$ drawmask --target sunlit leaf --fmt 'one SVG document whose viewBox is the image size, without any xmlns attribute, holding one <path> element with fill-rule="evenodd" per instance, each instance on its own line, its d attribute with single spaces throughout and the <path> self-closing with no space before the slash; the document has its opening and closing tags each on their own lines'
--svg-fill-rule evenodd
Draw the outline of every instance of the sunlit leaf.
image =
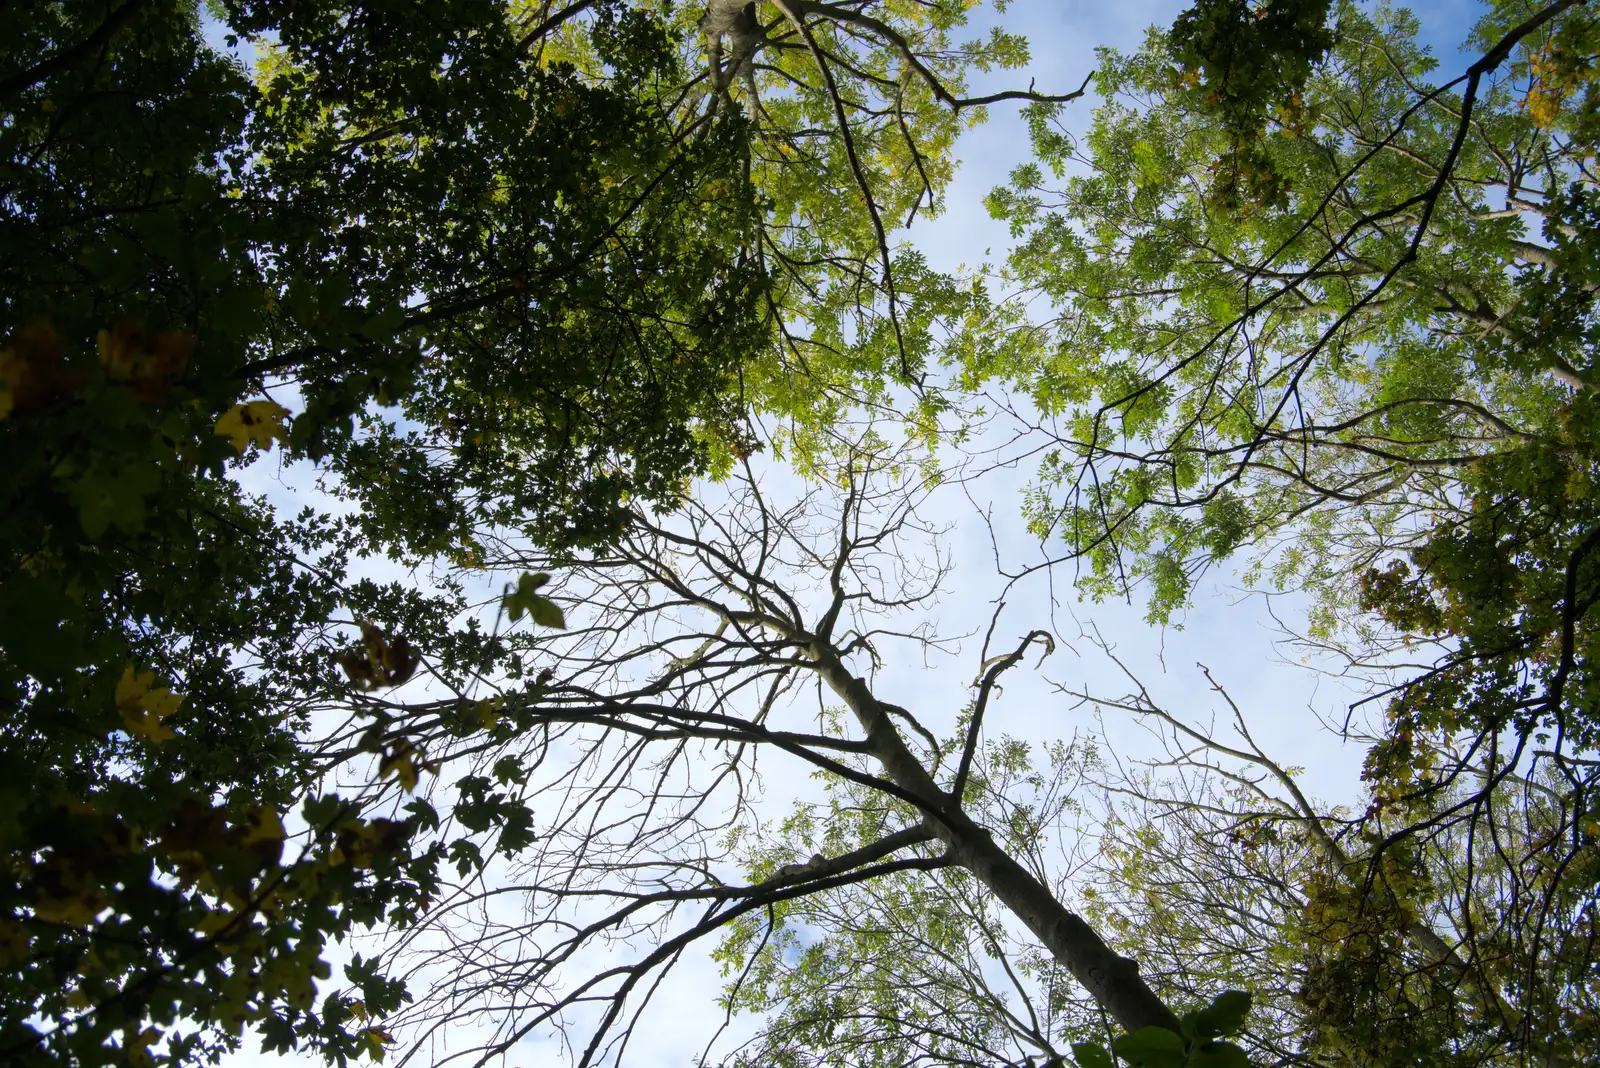
<svg viewBox="0 0 1600 1068">
<path fill-rule="evenodd" d="M 175 737 L 176 733 L 163 724 L 162 720 L 176 712 L 183 698 L 167 688 L 154 686 L 155 676 L 153 672 L 136 672 L 130 665 L 116 685 L 115 698 L 117 708 L 129 733 L 157 744 Z"/>
<path fill-rule="evenodd" d="M 243 454 L 252 443 L 264 450 L 270 449 L 274 440 L 288 442 L 288 433 L 284 422 L 290 414 L 287 409 L 269 400 L 257 400 L 237 404 L 217 420 L 214 433 L 229 438 L 237 451 Z"/>
</svg>

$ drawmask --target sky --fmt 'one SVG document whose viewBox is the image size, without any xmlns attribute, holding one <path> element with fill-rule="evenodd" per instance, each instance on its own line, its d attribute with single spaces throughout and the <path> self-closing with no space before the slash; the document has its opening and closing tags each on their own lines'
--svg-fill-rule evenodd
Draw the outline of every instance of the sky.
<svg viewBox="0 0 1600 1068">
<path fill-rule="evenodd" d="M 1152 630 L 1138 605 L 1081 603 L 1063 578 L 1040 577 L 1008 590 L 994 566 L 997 556 L 1012 566 L 1037 559 L 1040 549 L 1023 527 L 1019 503 L 1032 472 L 1026 464 L 990 474 L 967 494 L 953 488 L 932 498 L 923 518 L 944 531 L 938 542 L 955 564 L 933 620 L 946 633 L 978 632 L 953 656 L 926 661 L 915 650 L 887 653 L 873 686 L 880 697 L 911 709 L 936 732 L 951 725 L 967 699 L 984 627 L 1003 591 L 1007 605 L 996 632 L 996 647 L 1008 647 L 1034 627 L 1050 629 L 1064 642 L 1039 668 L 1014 671 L 990 718 L 990 730 L 1040 742 L 1102 727 L 1109 742 L 1131 753 L 1148 752 L 1148 738 L 1132 721 L 1097 721 L 1053 689 L 1059 684 L 1119 697 L 1129 688 L 1113 663 L 1079 633 L 1096 628 L 1161 704 L 1201 725 L 1216 717 L 1220 704 L 1197 665 L 1206 664 L 1243 709 L 1258 743 L 1282 763 L 1304 769 L 1302 781 L 1312 794 L 1337 804 L 1356 800 L 1362 749 L 1343 742 L 1324 723 L 1341 718 L 1352 692 L 1301 662 L 1262 599 L 1243 597 L 1227 567 L 1208 576 L 1178 626 Z M 1032 60 L 1027 69 L 976 76 L 974 92 L 1034 84 L 1047 93 L 1075 89 L 1093 67 L 1096 47 L 1135 48 L 1150 24 L 1169 23 L 1183 5 L 1167 0 L 1013 0 L 1002 21 L 1031 40 Z M 957 146 L 961 164 L 938 218 L 918 223 L 909 236 L 937 268 L 953 269 L 1003 257 L 1008 240 L 1005 228 L 987 215 L 982 198 L 1031 154 L 1014 105 L 997 105 L 988 123 L 966 134 Z M 631 1049 L 630 1062 L 645 1068 L 692 1063 L 721 1017 L 712 1000 L 721 983 L 710 961 L 690 956 L 659 995 L 641 1030 L 650 1040 Z M 1423 9 L 1425 40 L 1459 35 L 1474 5 L 1448 2 Z M 766 775 L 774 813 L 812 789 L 803 768 L 781 772 L 769 765 Z M 253 486 L 285 501 L 306 491 L 304 472 L 273 473 L 265 463 L 248 476 Z M 307 1056 L 281 1059 L 249 1051 L 231 1059 L 229 1068 L 286 1067 L 321 1063 Z M 1084 130 L 1095 104 L 1092 94 L 1069 106 L 1062 119 L 1071 129 Z M 507 1062 L 519 1068 L 545 1063 L 554 1048 L 541 1044 L 520 1051 Z M 774 467 L 767 471 L 768 486 L 775 495 L 798 490 L 793 477 Z M 1303 607 L 1287 597 L 1273 608 L 1291 622 Z M 984 27 L 994 12 L 984 7 L 973 13 L 975 29 Z M 1456 65 L 1453 46 L 1440 52 L 1446 68 Z"/>
</svg>

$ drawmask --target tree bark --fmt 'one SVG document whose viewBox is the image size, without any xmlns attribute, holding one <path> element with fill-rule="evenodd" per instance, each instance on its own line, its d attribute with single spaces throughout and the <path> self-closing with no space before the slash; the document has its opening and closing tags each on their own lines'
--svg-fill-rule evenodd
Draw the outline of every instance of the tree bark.
<svg viewBox="0 0 1600 1068">
<path fill-rule="evenodd" d="M 726 90 L 734 80 L 752 70 L 751 65 L 761 42 L 761 32 L 755 3 L 744 0 L 708 0 L 705 13 L 700 21 L 700 28 L 707 37 L 711 79 L 714 91 L 720 93 Z"/>
<path fill-rule="evenodd" d="M 887 777 L 899 787 L 927 801 L 929 821 L 953 861 L 973 874 L 1038 937 L 1055 959 L 1066 967 L 1121 1027 L 1130 1032 L 1150 1026 L 1179 1031 L 1178 1017 L 1141 978 L 1136 962 L 1115 953 L 1083 919 L 1063 906 L 1050 890 L 995 842 L 990 833 L 966 815 L 957 799 L 943 791 L 905 743 L 882 702 L 876 699 L 864 681 L 850 673 L 830 646 L 813 640 L 810 651 L 817 671 L 830 688 L 844 700 L 860 724 Z"/>
<path fill-rule="evenodd" d="M 700 22 L 701 29 L 709 35 L 715 36 L 730 33 L 742 15 L 752 20 L 755 4 L 746 0 L 707 0 L 706 11 Z"/>
</svg>

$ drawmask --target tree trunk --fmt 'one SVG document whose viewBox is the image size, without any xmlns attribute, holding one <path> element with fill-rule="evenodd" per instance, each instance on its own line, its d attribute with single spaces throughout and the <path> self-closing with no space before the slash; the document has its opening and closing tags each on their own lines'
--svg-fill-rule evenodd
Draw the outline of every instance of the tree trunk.
<svg viewBox="0 0 1600 1068">
<path fill-rule="evenodd" d="M 708 35 L 718 36 L 732 32 L 736 24 L 743 14 L 748 21 L 753 21 L 755 4 L 744 0 L 707 0 L 706 11 L 700 22 L 701 29 Z"/>
<path fill-rule="evenodd" d="M 813 641 L 811 651 L 818 673 L 854 713 L 887 777 L 898 786 L 929 803 L 929 821 L 952 860 L 972 873 L 1038 937 L 1056 960 L 1067 968 L 1121 1027 L 1130 1032 L 1149 1025 L 1179 1031 L 1178 1016 L 1150 989 L 1138 972 L 1138 963 L 1115 953 L 1082 918 L 1064 907 L 1049 889 L 996 843 L 990 833 L 967 816 L 956 799 L 941 790 L 924 766 L 907 747 L 884 706 L 873 695 L 863 680 L 849 673 L 830 646 Z"/>
<path fill-rule="evenodd" d="M 761 44 L 761 33 L 755 3 L 744 0 L 708 0 L 705 13 L 699 24 L 707 39 L 712 87 L 716 93 L 724 92 L 734 80 L 750 72 L 755 53 Z"/>
</svg>

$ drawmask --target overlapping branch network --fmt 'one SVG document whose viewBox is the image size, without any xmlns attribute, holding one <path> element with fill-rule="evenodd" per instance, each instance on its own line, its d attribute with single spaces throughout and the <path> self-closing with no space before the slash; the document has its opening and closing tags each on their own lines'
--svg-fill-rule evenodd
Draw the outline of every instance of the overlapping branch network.
<svg viewBox="0 0 1600 1068">
<path fill-rule="evenodd" d="M 1262 1014 L 1251 1037 L 1263 1062 L 1293 1061 L 1307 1048 L 1382 1058 L 1408 1048 L 1446 1049 L 1482 1063 L 1578 1064 L 1593 1059 L 1589 1030 L 1571 1025 L 1594 1011 L 1593 990 L 1570 979 L 1594 968 L 1591 931 L 1598 905 L 1587 873 L 1596 861 L 1595 837 L 1586 829 L 1600 765 L 1569 749 L 1544 750 L 1491 729 L 1405 737 L 1407 773 L 1393 774 L 1396 738 L 1344 728 L 1369 751 L 1365 810 L 1322 805 L 1305 788 L 1306 772 L 1275 759 L 1250 731 L 1278 709 L 1244 711 L 1204 665 L 1197 670 L 1219 706 L 1209 722 L 1195 705 L 1179 710 L 1163 703 L 1093 634 L 1130 683 L 1121 697 L 1063 686 L 1062 692 L 1114 719 L 1131 719 L 1148 730 L 1160 754 L 1144 762 L 1118 758 L 1085 767 L 1110 816 L 1103 850 L 1088 876 L 1101 891 L 1090 912 L 1184 990 L 1222 981 L 1253 989 Z"/>
<path fill-rule="evenodd" d="M 482 1063 L 534 1036 L 563 1032 L 581 1065 L 620 1061 L 642 1013 L 667 976 L 698 941 L 799 899 L 893 876 L 955 868 L 993 895 L 1123 1028 L 1174 1025 L 1176 1018 L 1140 977 L 1136 964 L 1119 956 L 966 804 L 981 720 L 1000 676 L 1042 639 L 1036 632 L 983 665 L 970 711 L 972 726 L 957 743 L 941 742 L 913 711 L 880 698 L 872 680 L 878 658 L 941 644 L 927 625 L 900 627 L 897 619 L 929 605 L 949 564 L 918 512 L 919 476 L 896 457 L 866 453 L 841 465 L 835 486 L 811 489 L 787 503 L 748 466 L 716 500 L 692 500 L 670 518 L 640 513 L 617 549 L 564 563 L 553 598 L 568 606 L 570 630 L 529 644 L 523 687 L 391 710 L 394 727 L 446 768 L 473 766 L 457 788 L 483 799 L 480 831 L 505 824 L 511 807 L 531 814 L 510 857 L 462 846 L 458 881 L 405 942 L 417 989 L 428 991 L 404 1020 L 420 1044 L 452 1038 L 434 1060 Z M 759 825 L 760 769 L 819 775 L 856 798 L 852 826 L 810 859 L 752 855 L 740 837 Z M 490 743 L 452 750 L 449 725 L 466 717 L 493 723 Z M 502 543 L 495 566 L 515 570 L 550 567 L 552 560 Z M 481 818 L 458 804 L 457 821 Z"/>
<path fill-rule="evenodd" d="M 1277 576 L 1338 602 L 1342 577 L 1421 542 L 1435 523 L 1460 517 L 1463 481 L 1481 458 L 1549 444 L 1558 436 L 1545 417 L 1572 390 L 1588 391 L 1581 356 L 1545 338 L 1523 282 L 1539 271 L 1582 273 L 1550 239 L 1570 230 L 1569 190 L 1595 184 L 1587 147 L 1558 124 L 1533 122 L 1519 92 L 1557 28 L 1591 17 L 1581 5 L 1561 0 L 1484 24 L 1481 55 L 1453 80 L 1429 82 L 1432 63 L 1409 20 L 1341 8 L 1339 44 L 1299 97 L 1283 103 L 1258 146 L 1228 149 L 1228 131 L 1178 79 L 1159 39 L 1136 57 L 1114 57 L 1099 77 L 1109 100 L 1081 157 L 1068 137 L 1041 134 L 1043 162 L 1094 167 L 1053 199 L 1035 168 L 993 200 L 1025 239 L 1012 261 L 1017 280 L 1054 301 L 1054 321 L 1024 327 L 1009 349 L 974 371 L 1007 376 L 1030 392 L 1032 405 L 1013 409 L 1034 432 L 1026 443 L 1046 459 L 1031 510 L 1038 534 L 1065 538 L 1068 557 L 1089 563 L 1089 586 L 1102 595 L 1148 582 L 1157 618 L 1182 604 L 1198 575 L 1242 545 L 1254 545 Z M 1546 225 L 1544 244 L 1524 234 L 1526 221 Z"/>
</svg>

